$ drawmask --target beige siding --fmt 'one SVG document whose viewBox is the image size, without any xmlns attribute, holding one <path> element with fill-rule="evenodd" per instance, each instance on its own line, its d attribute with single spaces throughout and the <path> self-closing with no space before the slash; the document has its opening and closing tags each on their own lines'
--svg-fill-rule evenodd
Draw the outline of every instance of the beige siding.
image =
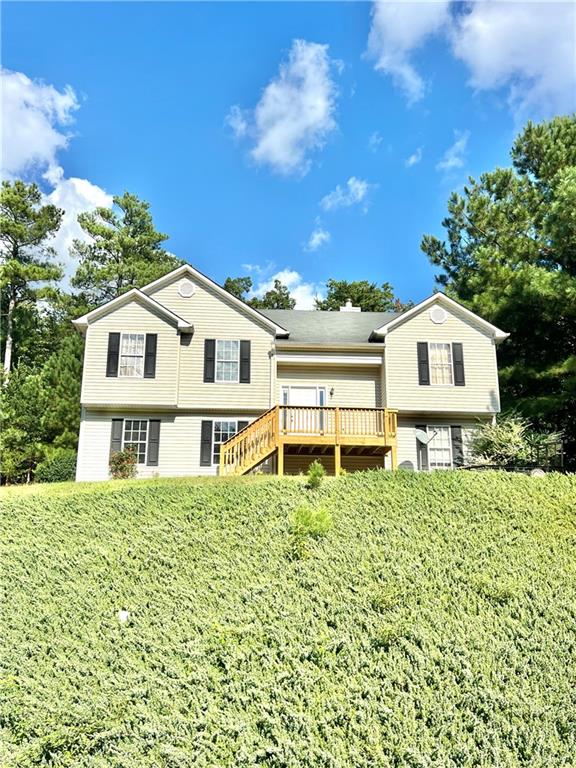
<svg viewBox="0 0 576 768">
<path fill-rule="evenodd" d="M 92 323 L 87 329 L 81 402 L 93 404 L 120 403 L 139 405 L 174 406 L 176 402 L 177 380 L 177 362 L 179 347 L 179 337 L 175 326 L 151 309 L 142 305 L 136 301 L 132 301 Z M 108 338 L 110 332 L 158 333 L 156 375 L 154 379 L 119 377 L 106 377 Z"/>
<path fill-rule="evenodd" d="M 398 421 L 397 443 L 398 447 L 398 468 L 417 470 L 417 450 L 415 433 L 416 425 L 458 425 L 462 427 L 463 444 L 465 461 L 470 457 L 470 441 L 479 424 L 478 420 L 469 418 L 465 415 L 461 416 L 457 415 L 451 418 L 440 417 L 434 414 L 425 414 L 420 416 L 408 418 L 400 415 Z"/>
<path fill-rule="evenodd" d="M 201 475 L 217 475 L 217 466 L 200 466 L 200 450 L 201 420 L 206 419 L 214 420 L 214 415 L 204 414 L 166 413 L 149 411 L 140 413 L 92 411 L 86 411 L 82 418 L 78 453 L 77 480 L 90 481 L 109 479 L 108 465 L 110 448 L 112 418 L 136 418 L 143 419 L 156 418 L 160 420 L 159 466 L 138 465 L 138 477 Z M 230 419 L 251 421 L 255 417 L 238 413 L 225 417 Z"/>
<path fill-rule="evenodd" d="M 428 411 L 461 413 L 465 412 L 484 413 L 495 413 L 499 411 L 498 381 L 495 350 L 492 338 L 477 324 L 461 315 L 449 311 L 447 320 L 441 325 L 434 324 L 429 317 L 427 308 L 390 332 L 386 339 L 387 388 L 386 393 L 388 407 L 411 412 Z M 439 385 L 420 386 L 418 382 L 417 345 L 419 341 L 436 342 L 462 342 L 463 349 L 466 385 L 462 387 Z"/>
<path fill-rule="evenodd" d="M 179 347 L 179 369 L 178 406 L 186 408 L 234 408 L 238 406 L 263 410 L 270 407 L 273 392 L 271 378 L 273 358 L 269 355 L 274 343 L 274 332 L 227 301 L 212 289 L 196 283 L 195 294 L 189 298 L 183 298 L 178 294 L 179 279 L 149 295 L 194 326 L 194 334 L 189 345 Z M 203 383 L 204 343 L 205 338 L 232 340 L 251 340 L 251 384 L 228 383 L 224 384 Z"/>
<path fill-rule="evenodd" d="M 313 385 L 327 387 L 327 406 L 352 407 L 381 407 L 381 376 L 380 367 L 363 366 L 359 365 L 349 366 L 334 366 L 330 365 L 320 366 L 300 366 L 279 364 L 277 374 L 277 389 L 276 396 L 278 404 L 282 402 L 282 386 L 309 386 Z M 334 395 L 330 397 L 330 391 L 333 387 Z"/>
</svg>

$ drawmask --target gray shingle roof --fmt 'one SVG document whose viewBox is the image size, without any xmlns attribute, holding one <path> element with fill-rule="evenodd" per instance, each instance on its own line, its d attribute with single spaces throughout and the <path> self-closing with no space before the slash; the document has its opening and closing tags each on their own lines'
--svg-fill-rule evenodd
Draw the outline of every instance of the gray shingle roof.
<svg viewBox="0 0 576 768">
<path fill-rule="evenodd" d="M 308 310 L 274 310 L 262 309 L 261 313 L 277 324 L 287 329 L 290 333 L 287 341 L 297 343 L 360 343 L 369 341 L 371 333 L 377 328 L 397 317 L 399 313 L 391 312 L 335 312 Z"/>
</svg>

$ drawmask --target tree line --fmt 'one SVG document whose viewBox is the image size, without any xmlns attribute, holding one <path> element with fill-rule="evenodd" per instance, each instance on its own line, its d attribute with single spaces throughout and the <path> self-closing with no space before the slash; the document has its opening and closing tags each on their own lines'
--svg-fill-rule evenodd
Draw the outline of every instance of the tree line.
<svg viewBox="0 0 576 768">
<path fill-rule="evenodd" d="M 445 221 L 446 239 L 425 235 L 421 249 L 440 270 L 436 280 L 441 289 L 512 335 L 499 351 L 503 405 L 528 417 L 537 425 L 564 433 L 569 453 L 576 448 L 576 118 L 570 115 L 539 124 L 529 123 L 511 147 L 511 165 L 469 180 L 462 193 L 451 194 Z M 77 217 L 86 238 L 74 241 L 70 255 L 77 267 L 67 290 L 62 287 L 63 269 L 50 242 L 60 227 L 64 211 L 46 203 L 37 184 L 4 180 L 0 193 L 0 295 L 1 303 L 0 342 L 3 366 L 0 394 L 1 464 L 4 481 L 31 480 L 37 465 L 58 453 L 76 450 L 79 423 L 83 341 L 70 320 L 130 289 L 150 282 L 183 263 L 164 247 L 169 236 L 156 230 L 148 204 L 129 192 L 113 198 L 113 208 L 100 208 Z M 316 298 L 316 310 L 336 311 L 349 299 L 365 311 L 401 311 L 408 306 L 396 298 L 391 284 L 329 279 L 325 297 Z M 261 296 L 255 296 L 251 277 L 227 277 L 224 288 L 257 309 L 294 309 L 295 302 L 288 288 L 278 280 Z"/>
</svg>

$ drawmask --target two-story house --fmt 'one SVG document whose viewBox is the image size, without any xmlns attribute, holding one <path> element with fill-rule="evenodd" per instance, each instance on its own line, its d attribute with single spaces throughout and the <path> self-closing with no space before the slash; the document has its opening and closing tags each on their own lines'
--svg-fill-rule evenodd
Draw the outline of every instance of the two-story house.
<svg viewBox="0 0 576 768">
<path fill-rule="evenodd" d="M 86 338 L 81 400 L 82 404 L 77 480 L 107 480 L 111 453 L 132 446 L 137 450 L 139 477 L 214 474 L 241 474 L 261 468 L 281 474 L 304 472 L 315 458 L 321 459 L 330 473 L 378 467 L 429 470 L 461 466 L 466 460 L 470 435 L 481 420 L 493 419 L 499 410 L 496 346 L 507 334 L 439 292 L 404 313 L 363 312 L 349 305 L 336 312 L 285 310 L 256 311 L 187 264 L 140 289 L 131 290 L 74 321 Z"/>
</svg>

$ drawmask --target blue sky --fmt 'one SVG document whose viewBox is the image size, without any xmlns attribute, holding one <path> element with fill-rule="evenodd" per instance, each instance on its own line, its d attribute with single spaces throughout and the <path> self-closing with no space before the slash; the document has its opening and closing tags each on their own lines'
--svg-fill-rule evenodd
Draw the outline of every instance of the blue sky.
<svg viewBox="0 0 576 768">
<path fill-rule="evenodd" d="M 418 247 L 423 233 L 439 234 L 450 190 L 461 188 L 467 177 L 509 163 L 508 152 L 515 133 L 527 118 L 540 119 L 575 109 L 574 5 L 547 3 L 398 4 L 340 3 L 42 3 L 5 3 L 3 7 L 4 129 L 3 155 L 4 175 L 38 179 L 49 198 L 70 212 L 57 246 L 62 258 L 75 231 L 75 214 L 127 190 L 150 202 L 156 226 L 170 236 L 167 248 L 215 279 L 250 273 L 261 290 L 280 271 L 304 309 L 329 277 L 391 282 L 400 299 L 420 300 L 434 290 L 433 270 Z"/>
</svg>

